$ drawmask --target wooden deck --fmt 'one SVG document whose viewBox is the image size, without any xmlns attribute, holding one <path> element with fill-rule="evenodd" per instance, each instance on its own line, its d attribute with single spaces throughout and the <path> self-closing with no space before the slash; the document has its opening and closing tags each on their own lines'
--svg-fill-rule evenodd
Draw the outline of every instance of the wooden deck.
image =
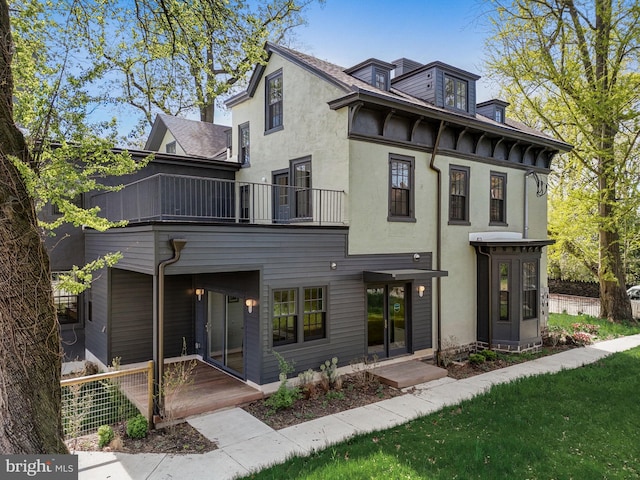
<svg viewBox="0 0 640 480">
<path fill-rule="evenodd" d="M 165 398 L 165 409 L 169 415 L 165 417 L 175 420 L 185 418 L 189 416 L 210 412 L 225 408 L 239 406 L 263 398 L 263 393 L 221 370 L 201 361 L 196 361 L 196 365 L 192 373 L 193 382 Z M 165 366 L 165 371 L 175 368 L 174 364 L 169 364 Z"/>
<path fill-rule="evenodd" d="M 389 365 L 378 367 L 372 370 L 372 373 L 378 377 L 380 382 L 391 386 L 395 388 L 403 388 L 423 383 L 442 378 L 447 376 L 447 370 L 423 362 L 418 360 L 410 360 L 412 361 L 401 362 Z"/>
</svg>

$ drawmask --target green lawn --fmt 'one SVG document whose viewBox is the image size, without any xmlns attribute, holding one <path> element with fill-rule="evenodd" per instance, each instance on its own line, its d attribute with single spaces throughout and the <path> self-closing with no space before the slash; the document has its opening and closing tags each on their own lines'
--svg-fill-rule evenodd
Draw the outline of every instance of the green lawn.
<svg viewBox="0 0 640 480">
<path fill-rule="evenodd" d="M 359 437 L 305 458 L 295 458 L 283 465 L 274 467 L 248 477 L 258 479 L 440 479 L 640 479 L 640 347 L 579 369 L 563 371 L 557 374 L 521 379 L 510 384 L 496 385 L 488 393 L 437 413 L 385 431 Z"/>
<path fill-rule="evenodd" d="M 606 320 L 593 317 L 584 314 L 576 316 L 565 314 L 549 314 L 549 327 L 555 326 L 562 327 L 568 330 L 572 330 L 572 324 L 576 323 L 598 325 L 598 339 L 602 340 L 624 336 L 640 334 L 640 323 L 636 322 L 613 323 Z"/>
</svg>

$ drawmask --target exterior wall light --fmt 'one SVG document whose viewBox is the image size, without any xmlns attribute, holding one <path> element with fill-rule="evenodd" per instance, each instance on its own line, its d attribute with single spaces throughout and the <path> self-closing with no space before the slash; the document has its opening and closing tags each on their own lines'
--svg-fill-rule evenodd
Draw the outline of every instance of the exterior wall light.
<svg viewBox="0 0 640 480">
<path fill-rule="evenodd" d="M 248 313 L 251 314 L 253 310 L 253 307 L 257 306 L 257 301 L 254 299 L 248 298 L 245 300 L 245 304 L 247 308 Z"/>
<path fill-rule="evenodd" d="M 337 268 L 337 263 L 335 262 L 330 262 L 330 269 L 332 270 L 336 270 Z"/>
<path fill-rule="evenodd" d="M 199 302 L 200 300 L 201 302 L 202 296 L 205 292 L 206 291 L 202 288 L 197 288 L 195 291 L 195 293 Z"/>
<path fill-rule="evenodd" d="M 419 285 L 417 291 L 418 289 L 418 294 L 421 299 L 424 295 L 425 289 L 426 289 L 424 285 Z"/>
</svg>

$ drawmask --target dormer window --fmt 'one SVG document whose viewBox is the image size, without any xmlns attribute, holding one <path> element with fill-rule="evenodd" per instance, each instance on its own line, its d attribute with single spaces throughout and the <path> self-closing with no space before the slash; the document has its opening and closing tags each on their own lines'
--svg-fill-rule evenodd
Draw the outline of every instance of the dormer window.
<svg viewBox="0 0 640 480">
<path fill-rule="evenodd" d="M 444 79 L 445 99 L 445 107 L 452 108 L 458 110 L 467 111 L 468 99 L 468 82 L 448 75 L 445 75 Z"/>
<path fill-rule="evenodd" d="M 176 141 L 172 141 L 172 142 L 167 143 L 165 149 L 166 149 L 166 153 L 173 154 L 177 153 L 176 152 Z"/>
<path fill-rule="evenodd" d="M 344 72 L 378 89 L 385 91 L 389 91 L 390 83 L 390 73 L 395 67 L 395 65 L 373 58 L 371 58 L 355 66 L 344 70 Z"/>
<path fill-rule="evenodd" d="M 378 69 L 374 69 L 375 81 L 375 87 L 379 89 L 387 91 L 388 89 L 388 83 L 389 73 L 386 71 Z"/>
<path fill-rule="evenodd" d="M 496 109 L 495 114 L 495 121 L 499 123 L 503 123 L 503 110 L 501 109 Z"/>
</svg>

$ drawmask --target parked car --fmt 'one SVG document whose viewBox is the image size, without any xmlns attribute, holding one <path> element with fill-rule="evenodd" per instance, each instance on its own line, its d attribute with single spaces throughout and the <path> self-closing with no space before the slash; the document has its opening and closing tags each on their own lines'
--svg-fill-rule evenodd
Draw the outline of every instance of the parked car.
<svg viewBox="0 0 640 480">
<path fill-rule="evenodd" d="M 630 287 L 627 291 L 627 295 L 628 295 L 630 299 L 635 300 L 637 299 L 640 300 L 640 285 Z"/>
</svg>

